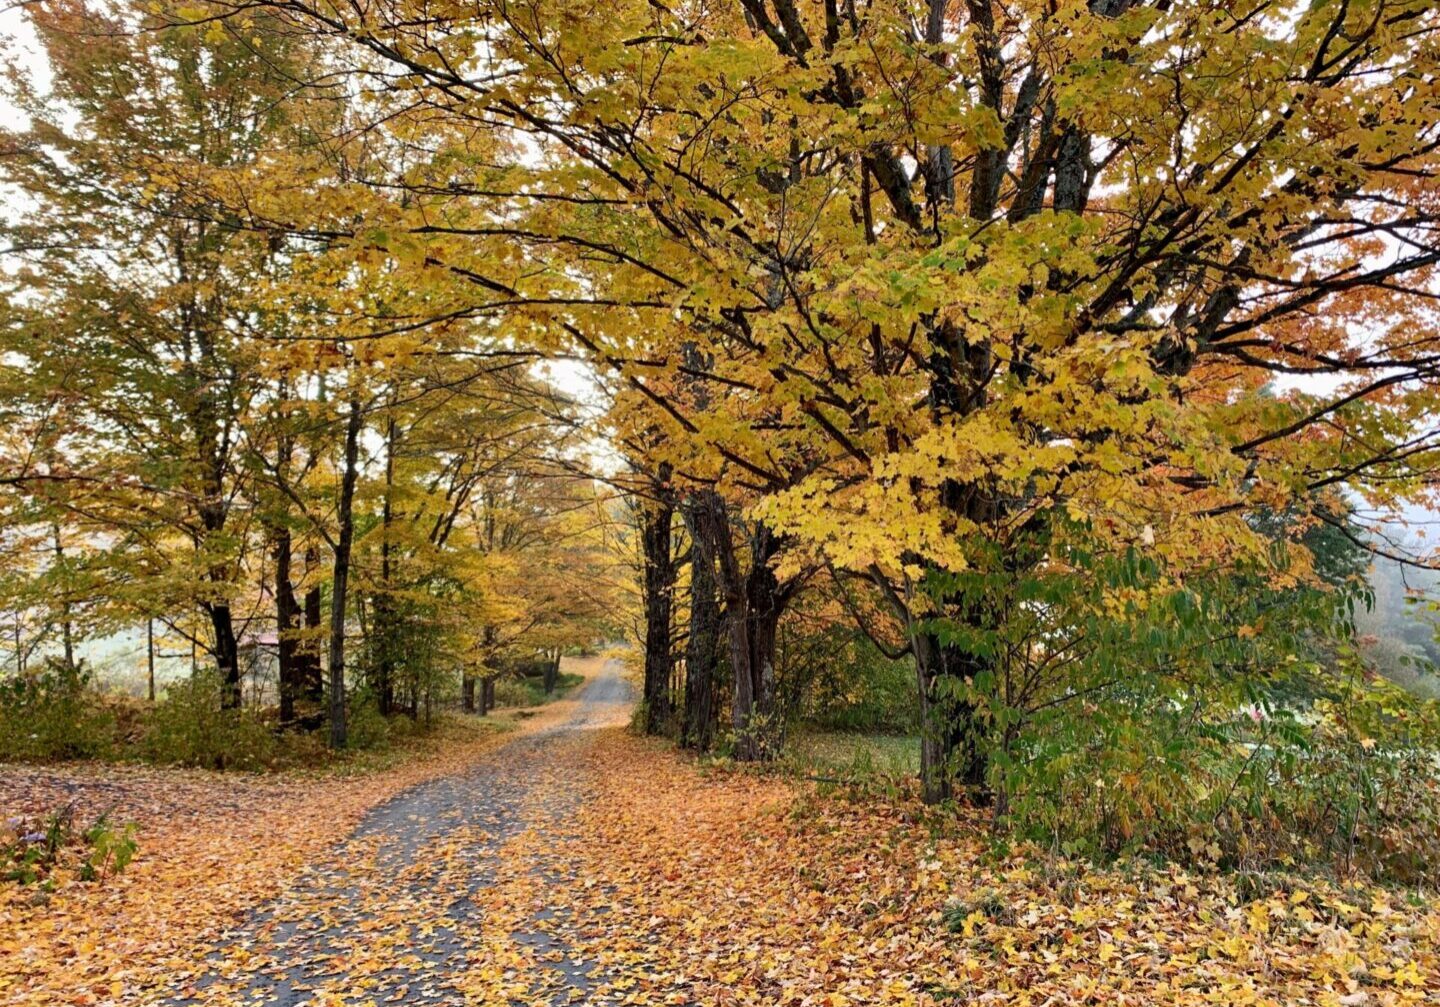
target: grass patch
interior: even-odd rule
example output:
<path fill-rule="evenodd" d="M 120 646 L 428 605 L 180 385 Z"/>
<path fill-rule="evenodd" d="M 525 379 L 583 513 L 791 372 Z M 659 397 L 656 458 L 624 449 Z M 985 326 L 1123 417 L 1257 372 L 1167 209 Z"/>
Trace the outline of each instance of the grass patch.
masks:
<path fill-rule="evenodd" d="M 554 692 L 548 695 L 544 691 L 544 677 L 536 676 L 501 679 L 495 685 L 496 708 L 534 707 L 560 699 L 584 681 L 584 676 L 563 671 L 558 676 Z"/>
<path fill-rule="evenodd" d="M 788 768 L 800 775 L 826 777 L 843 780 L 892 779 L 913 776 L 919 772 L 919 742 L 915 736 L 840 732 L 798 731 L 792 735 L 784 760 Z"/>

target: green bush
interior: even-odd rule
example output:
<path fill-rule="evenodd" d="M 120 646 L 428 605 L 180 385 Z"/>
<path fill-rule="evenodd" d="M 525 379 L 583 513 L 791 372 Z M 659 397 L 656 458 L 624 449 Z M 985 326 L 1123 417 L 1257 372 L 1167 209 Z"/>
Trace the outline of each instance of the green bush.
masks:
<path fill-rule="evenodd" d="M 555 691 L 547 696 L 544 690 L 543 675 L 538 677 L 500 677 L 495 684 L 495 703 L 497 707 L 521 707 L 536 706 L 561 697 L 583 680 L 583 676 L 562 672 L 558 677 Z"/>
<path fill-rule="evenodd" d="M 1073 710 L 1066 731 L 1029 745 L 1021 758 L 1005 763 L 1012 787 L 1006 812 L 1023 833 L 1060 853 L 1094 858 L 1143 853 L 1244 872 L 1263 872 L 1302 864 L 1399 884 L 1440 882 L 1440 788 L 1435 759 L 1439 750 L 1436 706 L 1383 681 L 1335 684 L 1339 696 L 1319 701 L 1302 715 L 1281 707 L 1260 706 L 1231 713 L 1229 720 L 1196 717 L 1194 708 L 1156 705 L 1126 715 L 1114 706 L 1095 706 L 1091 716 Z"/>
<path fill-rule="evenodd" d="M 387 748 L 391 741 L 392 723 L 380 713 L 377 704 L 368 692 L 363 691 L 354 696 L 348 710 L 347 729 L 347 748 L 369 750 Z M 406 718 L 394 718 L 401 721 Z"/>
<path fill-rule="evenodd" d="M 1440 881 L 1440 707 L 1365 671 L 1353 642 L 1354 592 L 1321 590 L 1287 574 L 1282 559 L 1236 573 L 1174 581 L 1144 552 L 1104 554 L 1045 545 L 1065 563 L 1018 578 L 1005 567 L 934 578 L 933 591 L 961 615 L 982 605 L 994 618 L 936 620 L 937 637 L 975 670 L 940 680 L 934 694 L 936 710 L 952 710 L 981 756 L 994 822 L 1058 855 L 1086 860 L 1141 854 L 1254 873 L 1301 865 L 1407 883 Z M 924 728 L 936 733 L 948 725 L 938 717 Z"/>
<path fill-rule="evenodd" d="M 845 644 L 837 649 L 835 657 L 822 663 L 808 678 L 799 708 L 799 719 L 821 730 L 848 732 L 904 734 L 915 731 L 918 714 L 914 666 L 909 659 L 893 660 L 886 657 L 870 640 L 847 629 L 825 631 L 851 637 Z"/>
<path fill-rule="evenodd" d="M 274 767 L 282 761 L 282 747 L 274 731 L 256 714 L 244 709 L 221 709 L 221 679 L 213 672 L 198 672 L 189 679 L 172 683 L 152 712 L 141 746 L 142 755 L 151 762 L 215 769 L 259 770 Z"/>
<path fill-rule="evenodd" d="M 92 674 L 82 663 L 72 667 L 59 660 L 47 659 L 39 671 L 16 676 L 0 682 L 0 759 L 35 761 L 104 757 L 112 753 L 116 743 L 116 720 L 92 687 Z"/>
<path fill-rule="evenodd" d="M 81 880 L 94 881 L 125 870 L 139 848 L 136 840 L 137 826 L 133 823 L 117 825 L 110 820 L 108 813 L 101 815 L 88 829 L 77 831 L 75 825 L 75 809 L 73 803 L 56 810 L 40 820 L 18 818 L 8 821 L 8 835 L 0 836 L 0 879 L 16 882 L 23 885 L 38 884 L 47 890 L 53 887 L 55 868 L 70 864 L 74 865 Z"/>
<path fill-rule="evenodd" d="M 1407 884 L 1440 882 L 1440 785 L 1436 762 L 1440 717 L 1433 702 L 1417 698 L 1390 682 L 1347 682 L 1340 696 L 1318 703 L 1303 749 L 1268 752 L 1245 797 L 1251 804 L 1231 816 L 1228 830 L 1239 860 L 1250 859 L 1263 863 L 1295 859 L 1331 862 L 1337 874 L 1359 873 L 1378 879 Z"/>

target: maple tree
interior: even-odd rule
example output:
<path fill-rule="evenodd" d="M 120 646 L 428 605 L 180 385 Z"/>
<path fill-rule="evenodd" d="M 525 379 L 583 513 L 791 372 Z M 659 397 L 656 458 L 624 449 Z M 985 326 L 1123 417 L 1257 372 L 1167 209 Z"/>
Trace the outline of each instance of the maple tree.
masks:
<path fill-rule="evenodd" d="M 1383 512 L 1427 493 L 1435 461 L 1434 221 L 1436 11 L 1422 0 L 1333 4 L 1168 2 L 765 3 L 619 6 L 600 24 L 572 4 L 541 0 L 434 11 L 393 0 L 357 10 L 307 2 L 233 8 L 233 31 L 264 9 L 331 44 L 335 60 L 401 107 L 387 106 L 387 128 L 413 145 L 414 157 L 323 227 L 283 199 L 246 199 L 246 226 L 308 233 L 362 256 L 387 248 L 425 285 L 426 306 L 383 311 L 386 324 L 485 316 L 522 345 L 587 357 L 621 378 L 615 423 L 654 435 L 648 469 L 669 463 L 679 484 L 716 490 L 794 548 L 764 561 L 795 573 L 817 562 L 870 578 L 905 628 L 925 709 L 924 772 L 932 799 L 948 795 L 952 778 L 982 786 L 997 737 L 994 653 L 1008 632 L 987 584 L 1076 577 L 1066 552 L 1116 557 L 1135 550 L 1160 565 L 1144 595 L 1163 605 L 1198 571 L 1257 566 L 1279 579 L 1308 577 L 1301 532 L 1362 502 Z M 1261 511 L 1296 515 L 1280 537 L 1261 534 L 1246 517 Z M 232 10 L 223 3 L 178 16 L 202 21 Z"/>
<path fill-rule="evenodd" d="M 218 161 L 241 157 L 279 124 L 265 113 L 285 72 L 263 55 L 233 47 L 200 47 L 174 34 L 129 38 L 119 22 L 72 4 L 37 13 L 33 22 L 58 73 L 49 92 L 40 92 L 12 65 L 7 96 L 30 121 L 28 130 L 6 135 L 5 181 L 31 205 L 7 232 L 7 253 L 18 266 L 6 275 L 5 335 L 7 423 L 11 431 L 5 480 L 48 504 L 52 523 L 76 527 L 78 544 L 103 571 L 100 587 L 109 601 L 176 603 L 182 591 L 194 598 L 210 625 L 204 647 L 213 655 L 232 707 L 241 701 L 235 606 L 245 545 L 231 514 L 246 479 L 236 454 L 236 421 L 257 389 L 236 326 L 244 320 L 237 285 L 265 248 L 247 237 L 175 214 L 175 200 L 149 180 L 169 156 Z M 124 78 L 102 72 L 105 65 L 128 67 Z"/>
<path fill-rule="evenodd" d="M 216 26 L 178 27 L 144 4 L 101 9 L 70 2 L 36 11 L 31 19 L 54 81 L 42 87 L 19 61 L 10 64 L 6 98 L 28 122 L 5 136 L 4 183 L 22 196 L 7 215 L 3 313 L 5 547 L 16 560 L 4 597 L 16 620 L 18 672 L 52 626 L 73 669 L 76 644 L 153 620 L 214 660 L 224 707 L 239 708 L 253 655 L 273 628 L 281 724 L 328 724 L 332 746 L 345 747 L 352 687 L 389 715 L 400 687 L 412 718 L 474 655 L 468 617 L 479 607 L 490 622 L 482 655 L 584 643 L 603 625 L 603 578 L 589 597 L 509 567 L 508 582 L 473 558 L 499 514 L 504 548 L 543 541 L 553 552 L 526 554 L 535 563 L 564 556 L 579 568 L 603 569 L 603 533 L 576 518 L 593 495 L 561 461 L 581 451 L 575 405 L 531 372 L 536 355 L 508 348 L 501 333 L 458 319 L 423 334 L 372 332 L 366 307 L 417 296 L 388 254 L 341 262 L 285 234 L 237 226 L 224 180 L 254 171 L 307 206 L 375 171 L 395 144 L 331 144 L 353 117 L 336 91 L 293 98 L 326 71 L 320 52 L 262 15 L 242 36 Z M 472 506 L 478 486 L 494 504 L 507 485 L 522 489 L 484 514 Z M 294 173 L 282 176 L 271 159 L 285 157 Z M 366 664 L 354 668 L 356 635 Z"/>
<path fill-rule="evenodd" d="M 0 889 L 0 996 L 254 1000 L 258 981 L 315 980 L 317 999 L 406 998 L 408 978 L 484 1000 L 555 1000 L 562 956 L 598 1002 L 938 1003 L 950 1000 L 1416 1003 L 1437 989 L 1435 913 L 1369 881 L 1433 885 L 1440 710 L 1370 674 L 1352 628 L 1368 555 L 1435 562 L 1372 533 L 1372 523 L 1436 501 L 1440 18 L 1428 0 L 620 0 L 601 12 L 572 0 L 136 2 L 48 1 L 28 12 L 55 81 L 44 87 L 16 59 L 3 92 L 29 122 L 3 134 L 6 267 L 0 275 L 0 597 L 18 632 L 0 706 L 0 738 L 25 737 L 36 759 L 108 754 L 75 726 L 93 712 L 84 644 L 144 621 L 210 655 L 138 720 L 148 758 L 212 767 L 274 767 L 276 741 L 323 729 L 336 749 L 430 718 L 436 703 L 487 715 L 506 675 L 533 673 L 557 692 L 561 653 L 634 623 L 644 729 L 706 754 L 699 762 L 613 730 L 631 701 L 614 659 L 584 664 L 587 685 L 534 720 L 439 718 L 440 752 L 371 777 L 234 780 L 110 766 L 6 771 L 0 796 L 31 820 L 48 794 L 117 794 L 144 818 L 134 867 L 105 885 L 55 871 L 54 901 Z M 818 711 L 832 724 L 919 734 L 918 792 L 862 765 L 809 765 L 787 729 Z M 561 391 L 545 363 L 592 371 L 597 407 Z M 315 918 L 349 943 L 344 969 L 307 942 Z M 275 689 L 244 662 L 273 627 Z M 214 957 L 207 937 L 244 920 L 253 930 Z"/>

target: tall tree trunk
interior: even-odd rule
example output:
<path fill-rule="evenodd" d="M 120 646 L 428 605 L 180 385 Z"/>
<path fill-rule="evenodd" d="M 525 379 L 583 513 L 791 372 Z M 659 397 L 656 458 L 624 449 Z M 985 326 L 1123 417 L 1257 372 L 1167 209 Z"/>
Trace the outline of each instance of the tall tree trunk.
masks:
<path fill-rule="evenodd" d="M 325 687 L 321 661 L 322 589 L 317 580 L 312 579 L 311 585 L 306 592 L 303 605 L 305 637 L 297 655 L 297 677 L 301 685 L 300 694 L 305 700 L 318 706 L 323 705 L 325 698 Z M 312 545 L 306 548 L 305 559 L 306 567 L 313 578 L 317 576 L 319 561 L 318 550 Z"/>
<path fill-rule="evenodd" d="M 917 628 L 910 639 L 916 660 L 918 697 L 922 716 L 921 768 L 923 800 L 933 804 L 952 798 L 955 781 L 979 791 L 987 775 L 986 748 L 974 704 L 962 693 L 990 663 L 975 650 L 950 643 L 932 631 Z M 927 364 L 930 371 L 929 403 L 935 422 L 953 421 L 983 407 L 987 398 L 985 383 L 992 371 L 989 343 L 967 341 L 954 325 L 946 321 L 930 333 L 934 348 Z M 969 523 L 983 527 L 994 521 L 998 506 L 984 487 L 950 480 L 942 486 L 940 504 Z M 982 601 L 944 595 L 933 599 L 939 606 L 943 617 L 965 626 L 970 633 L 983 636 L 992 629 L 987 620 L 988 608 Z"/>
<path fill-rule="evenodd" d="M 375 639 L 380 643 L 375 661 L 373 686 L 380 714 L 387 716 L 393 712 L 394 700 L 394 675 L 397 629 L 391 595 L 391 528 L 393 517 L 394 458 L 397 436 L 397 430 L 393 412 L 387 419 L 385 486 L 382 504 L 381 568 L 380 589 L 374 599 Z"/>
<path fill-rule="evenodd" d="M 353 507 L 355 487 L 358 476 L 358 443 L 362 422 L 361 404 L 356 395 L 350 399 L 344 451 L 344 467 L 337 509 L 338 531 L 334 547 L 329 650 L 329 696 L 330 746 L 336 749 L 345 747 L 347 740 L 345 678 L 345 644 L 346 606 L 354 530 Z"/>
<path fill-rule="evenodd" d="M 238 648 L 231 609 L 228 603 L 212 603 L 205 607 L 211 623 L 215 661 L 220 676 L 222 709 L 239 709 L 242 701 Z"/>
<path fill-rule="evenodd" d="M 153 617 L 147 619 L 146 629 L 147 633 L 147 658 L 148 700 L 152 705 L 156 699 L 155 662 L 154 621 Z"/>
<path fill-rule="evenodd" d="M 735 757 L 742 761 L 764 761 L 777 756 L 783 743 L 784 724 L 777 700 L 775 676 L 775 649 L 777 626 L 797 582 L 780 585 L 771 564 L 780 547 L 779 540 L 762 523 L 749 530 L 749 568 L 741 570 L 727 508 L 719 496 L 711 492 L 697 495 L 701 499 L 696 512 L 704 533 L 698 539 L 708 560 L 714 562 L 726 608 L 726 622 L 732 681 L 732 726 L 735 736 Z"/>
<path fill-rule="evenodd" d="M 658 500 L 649 502 L 643 507 L 640 515 L 644 569 L 645 652 L 643 694 L 646 712 L 645 727 L 647 734 L 664 734 L 671 718 L 670 676 L 671 666 L 671 629 L 676 572 L 672 540 L 673 508 L 666 483 L 669 478 L 668 464 L 660 472 Z"/>
<path fill-rule="evenodd" d="M 462 710 L 467 713 L 477 713 L 476 698 L 476 676 L 468 670 L 462 673 Z"/>
<path fill-rule="evenodd" d="M 300 607 L 295 594 L 292 579 L 292 537 L 289 529 L 281 525 L 272 532 L 275 565 L 274 580 L 274 591 L 276 602 L 278 665 L 279 713 L 281 724 L 289 724 L 295 720 L 296 702 L 303 690 L 301 675 L 300 642 L 297 635 L 300 629 Z"/>
<path fill-rule="evenodd" d="M 546 696 L 553 695 L 558 683 L 561 655 L 561 648 L 557 646 L 546 652 L 546 661 L 544 671 L 544 688 Z"/>
<path fill-rule="evenodd" d="M 220 403 L 214 388 L 216 379 L 208 370 L 216 364 L 209 334 L 202 325 L 196 334 L 202 365 L 192 376 L 197 385 L 197 398 L 191 412 L 191 420 L 195 431 L 197 452 L 203 468 L 203 495 L 197 508 L 203 531 L 196 544 L 202 554 L 222 536 L 228 517 L 225 480 L 228 466 L 228 436 L 221 434 Z M 207 578 L 220 600 L 206 602 L 204 607 L 211 624 L 214 641 L 214 653 L 222 687 L 222 708 L 240 708 L 242 700 L 238 648 L 228 594 L 232 585 L 234 565 L 226 556 L 210 555 Z"/>
<path fill-rule="evenodd" d="M 690 589 L 690 619 L 685 662 L 684 705 L 680 736 L 681 746 L 707 752 L 713 745 L 716 724 L 715 695 L 719 671 L 721 615 L 712 551 L 701 545 L 702 523 L 695 513 L 697 502 L 692 498 L 684 506 L 684 515 L 692 541 Z"/>
<path fill-rule="evenodd" d="M 983 787 L 986 779 L 987 763 L 973 703 L 962 695 L 968 681 L 987 666 L 983 660 L 957 647 L 946 645 L 935 634 L 921 631 L 912 635 L 912 647 L 915 655 L 921 731 L 921 775 L 922 798 L 928 804 L 940 803 L 953 797 L 956 781 L 975 792 Z"/>

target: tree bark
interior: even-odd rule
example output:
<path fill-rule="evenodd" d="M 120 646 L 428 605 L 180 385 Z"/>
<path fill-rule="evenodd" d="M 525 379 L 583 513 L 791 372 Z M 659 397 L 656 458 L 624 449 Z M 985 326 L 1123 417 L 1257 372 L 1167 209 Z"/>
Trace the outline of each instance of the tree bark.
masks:
<path fill-rule="evenodd" d="M 147 619 L 146 631 L 147 635 L 147 665 L 148 699 L 152 705 L 156 702 L 155 659 L 154 628 L 154 617 Z"/>
<path fill-rule="evenodd" d="M 921 631 L 912 637 L 920 702 L 922 800 L 931 805 L 953 798 L 955 782 L 976 791 L 985 786 L 987 763 L 973 703 L 962 695 L 966 682 L 985 667 L 985 662 L 958 648 L 944 644 L 934 634 Z"/>
<path fill-rule="evenodd" d="M 329 708 L 330 746 L 336 749 L 345 748 L 347 739 L 345 676 L 345 642 L 346 606 L 354 530 L 353 507 L 355 488 L 358 476 L 358 443 L 362 422 L 362 412 L 358 396 L 350 399 L 344 450 L 344 466 L 337 509 L 338 531 L 334 547 L 330 628 Z"/>
<path fill-rule="evenodd" d="M 671 719 L 670 677 L 672 654 L 671 628 L 676 570 L 672 544 L 673 507 L 665 484 L 669 478 L 668 465 L 659 474 L 660 491 L 658 500 L 646 503 L 640 514 L 644 568 L 644 611 L 646 635 L 643 690 L 646 734 L 665 734 Z"/>
<path fill-rule="evenodd" d="M 476 713 L 476 685 L 477 679 L 470 671 L 462 672 L 462 710 L 467 713 Z"/>
<path fill-rule="evenodd" d="M 222 694 L 221 699 L 223 709 L 239 709 L 242 700 L 238 654 L 238 643 L 234 631 L 232 611 L 227 603 L 211 603 L 205 607 L 212 626 L 214 654 L 221 682 Z"/>
<path fill-rule="evenodd" d="M 555 647 L 546 656 L 546 662 L 544 674 L 544 688 L 546 696 L 553 695 L 558 683 L 561 655 L 561 648 Z"/>
<path fill-rule="evenodd" d="M 273 531 L 275 570 L 274 577 L 277 623 L 279 713 L 281 724 L 292 724 L 296 715 L 296 701 L 302 692 L 299 631 L 300 627 L 300 607 L 295 594 L 292 580 L 293 546 L 291 533 L 288 528 L 280 527 Z"/>
<path fill-rule="evenodd" d="M 300 683 L 300 696 L 319 707 L 325 701 L 324 678 L 321 665 L 320 632 L 322 621 L 322 589 L 318 582 L 313 582 L 305 594 L 303 608 L 305 634 L 297 653 L 297 678 Z M 306 569 L 314 572 L 319 566 L 318 550 L 312 545 L 306 549 Z"/>
<path fill-rule="evenodd" d="M 771 562 L 780 550 L 780 541 L 762 523 L 749 530 L 749 568 L 741 570 L 727 509 L 719 495 L 708 491 L 700 495 L 701 551 L 714 563 L 725 604 L 732 688 L 732 726 L 735 737 L 735 757 L 741 761 L 765 761 L 777 757 L 783 743 L 784 723 L 777 701 L 775 675 L 775 647 L 778 622 L 798 582 L 778 583 Z"/>
<path fill-rule="evenodd" d="M 721 614 L 712 551 L 701 546 L 702 520 L 695 512 L 697 505 L 693 498 L 685 503 L 684 516 L 692 539 L 689 634 L 687 643 L 684 705 L 680 735 L 681 746 L 703 752 L 713 746 L 716 724 L 715 695 L 719 672 Z"/>
<path fill-rule="evenodd" d="M 393 516 L 394 458 L 397 436 L 396 422 L 392 413 L 387 420 L 385 486 L 382 507 L 381 569 L 380 590 L 374 598 L 375 638 L 379 643 L 378 652 L 375 656 L 373 686 L 379 711 L 384 717 L 392 714 L 394 703 L 394 675 L 397 629 L 394 610 L 391 600 L 391 528 Z"/>

